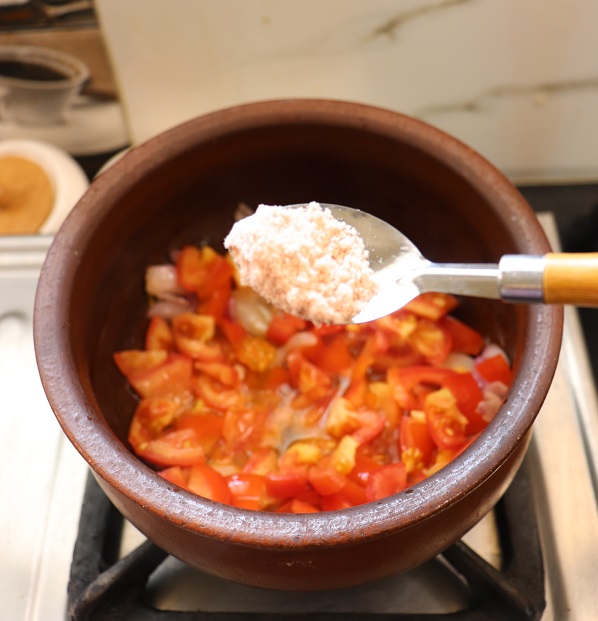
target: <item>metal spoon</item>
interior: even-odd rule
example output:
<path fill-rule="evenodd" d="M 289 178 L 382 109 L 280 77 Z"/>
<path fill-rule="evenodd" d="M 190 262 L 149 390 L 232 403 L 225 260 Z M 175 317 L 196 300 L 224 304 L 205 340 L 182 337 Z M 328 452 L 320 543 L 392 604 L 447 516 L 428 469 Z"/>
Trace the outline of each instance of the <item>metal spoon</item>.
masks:
<path fill-rule="evenodd" d="M 570 304 L 581 306 L 598 306 L 598 253 L 549 253 L 545 255 L 504 255 L 497 264 L 441 264 L 428 261 L 410 240 L 389 224 L 366 212 L 338 205 L 322 204 L 337 218 L 354 227 L 361 236 L 369 253 L 369 261 L 380 290 L 353 319 L 353 323 L 362 323 L 382 317 L 397 310 L 422 293 L 431 291 L 525 303 Z"/>

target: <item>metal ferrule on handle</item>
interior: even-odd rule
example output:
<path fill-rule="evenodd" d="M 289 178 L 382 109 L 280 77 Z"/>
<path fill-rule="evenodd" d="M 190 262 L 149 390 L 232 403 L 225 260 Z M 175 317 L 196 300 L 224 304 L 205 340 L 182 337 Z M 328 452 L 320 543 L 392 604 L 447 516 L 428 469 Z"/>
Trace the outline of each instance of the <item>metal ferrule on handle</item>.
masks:
<path fill-rule="evenodd" d="M 546 263 L 546 257 L 533 255 L 504 255 L 499 262 L 500 279 L 499 290 L 501 299 L 513 302 L 536 303 L 542 303 L 544 299 L 543 279 Z"/>

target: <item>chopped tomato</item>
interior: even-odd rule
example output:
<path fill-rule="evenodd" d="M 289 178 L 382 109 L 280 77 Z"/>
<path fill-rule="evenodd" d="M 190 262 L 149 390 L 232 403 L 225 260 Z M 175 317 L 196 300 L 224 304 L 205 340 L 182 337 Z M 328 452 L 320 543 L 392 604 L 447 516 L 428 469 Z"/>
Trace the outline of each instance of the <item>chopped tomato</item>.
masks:
<path fill-rule="evenodd" d="M 301 353 L 294 351 L 287 357 L 292 384 L 298 388 L 301 394 L 312 400 L 318 399 L 324 397 L 330 393 L 333 387 L 332 380 L 330 376 L 315 365 L 306 360 Z"/>
<path fill-rule="evenodd" d="M 176 398 L 182 401 L 188 399 L 192 391 L 192 360 L 184 356 L 177 354 L 167 354 L 165 360 L 160 364 L 148 370 L 133 373 L 127 377 L 131 385 L 140 396 L 145 398 L 156 397 L 169 397 Z M 163 354 L 167 352 L 150 352 Z"/>
<path fill-rule="evenodd" d="M 231 285 L 229 281 L 227 284 L 214 290 L 209 297 L 201 300 L 197 310 L 200 314 L 213 316 L 216 321 L 221 321 L 225 316 L 228 310 L 231 292 Z"/>
<path fill-rule="evenodd" d="M 421 319 L 417 324 L 417 326 L 409 338 L 410 343 L 416 351 L 427 361 L 433 364 L 440 364 L 446 359 L 452 348 L 452 338 L 449 332 L 445 330 L 436 322 L 425 319 Z"/>
<path fill-rule="evenodd" d="M 406 305 L 404 309 L 414 313 L 419 316 L 424 317 L 433 321 L 437 321 L 446 315 L 458 305 L 458 300 L 452 295 L 441 293 L 430 292 L 421 294 Z"/>
<path fill-rule="evenodd" d="M 226 504 L 231 504 L 232 496 L 226 478 L 218 472 L 208 465 L 196 465 L 191 468 L 187 488 L 194 493 L 209 499 Z"/>
<path fill-rule="evenodd" d="M 255 474 L 245 473 L 230 475 L 227 479 L 228 485 L 232 498 L 232 505 L 239 507 L 254 510 L 261 510 L 270 504 L 268 497 L 265 477 Z"/>
<path fill-rule="evenodd" d="M 178 416 L 174 422 L 174 428 L 178 430 L 187 429 L 191 429 L 196 433 L 197 443 L 202 449 L 205 455 L 209 455 L 212 451 L 222 435 L 222 429 L 224 421 L 223 415 L 209 412 L 200 412 L 198 413 L 188 412 Z"/>
<path fill-rule="evenodd" d="M 287 471 L 271 472 L 266 475 L 266 487 L 269 495 L 279 499 L 283 499 L 292 498 L 298 496 L 306 491 L 308 482 L 306 470 L 296 470 L 294 471 Z"/>
<path fill-rule="evenodd" d="M 175 400 L 164 398 L 146 398 L 141 400 L 137 406 L 129 428 L 128 440 L 137 452 L 141 450 L 149 442 L 157 438 L 160 433 L 175 421 L 180 405 Z"/>
<path fill-rule="evenodd" d="M 349 474 L 347 478 L 352 481 L 360 485 L 365 487 L 371 474 L 381 469 L 382 468 L 382 464 L 365 454 L 358 452 L 356 456 L 356 462 L 354 468 Z"/>
<path fill-rule="evenodd" d="M 234 346 L 240 344 L 247 334 L 247 333 L 244 327 L 238 323 L 226 318 L 222 318 L 219 323 L 220 327 L 229 343 Z"/>
<path fill-rule="evenodd" d="M 293 499 L 290 504 L 290 508 L 291 512 L 296 514 L 311 513 L 319 513 L 321 510 L 314 505 L 309 502 L 299 499 Z"/>
<path fill-rule="evenodd" d="M 171 351 L 174 346 L 174 339 L 171 328 L 167 320 L 159 316 L 153 316 L 146 331 L 145 346 L 146 351 L 154 351 L 158 350 Z"/>
<path fill-rule="evenodd" d="M 406 465 L 408 473 L 414 470 L 422 469 L 430 464 L 436 450 L 436 446 L 433 440 L 428 427 L 424 412 L 419 412 L 419 416 L 413 412 L 402 416 L 400 427 L 399 444 L 401 452 L 402 460 Z"/>
<path fill-rule="evenodd" d="M 275 312 L 267 329 L 266 338 L 276 345 L 281 345 L 287 342 L 291 336 L 300 331 L 304 330 L 308 323 L 303 319 L 284 312 Z"/>
<path fill-rule="evenodd" d="M 205 362 L 198 361 L 194 363 L 194 370 L 204 373 L 224 385 L 230 387 L 238 385 L 240 380 L 239 371 L 234 367 L 227 363 L 215 361 Z"/>
<path fill-rule="evenodd" d="M 233 273 L 232 266 L 211 248 L 207 246 L 200 248 L 193 246 L 185 246 L 178 254 L 176 267 L 178 282 L 187 291 L 204 294 L 199 297 L 207 297 L 212 290 L 225 285 L 227 279 L 231 278 Z M 222 263 L 227 264 L 222 267 Z"/>
<path fill-rule="evenodd" d="M 245 509 L 297 513 L 341 510 L 390 496 L 438 471 L 474 441 L 504 397 L 501 384 L 509 385 L 513 375 L 505 356 L 479 356 L 485 345 L 482 334 L 448 314 L 458 304 L 454 296 L 434 293 L 422 294 L 401 310 L 373 322 L 357 325 L 318 326 L 272 307 L 249 288 L 241 285 L 230 256 L 221 256 L 210 247 L 185 246 L 177 255 L 175 269 L 179 283 L 195 304 L 194 312 L 184 311 L 170 319 L 152 317 L 145 333 L 144 348 L 115 352 L 113 361 L 140 398 L 130 423 L 128 439 L 134 453 L 152 465 L 165 480 L 204 497 Z M 463 371 L 455 369 L 455 362 L 463 358 Z"/>
<path fill-rule="evenodd" d="M 471 433 L 479 431 L 480 417 L 477 411 L 477 406 L 482 399 L 482 393 L 472 374 L 467 372 L 462 373 L 446 368 L 420 365 L 412 367 L 389 370 L 387 376 L 388 382 L 399 405 L 407 410 L 418 409 L 423 409 L 423 401 L 430 390 L 425 390 L 426 387 L 447 388 L 453 393 L 460 409 L 471 422 L 472 428 Z"/>
<path fill-rule="evenodd" d="M 370 474 L 366 486 L 366 497 L 369 502 L 382 499 L 405 489 L 407 485 L 407 475 L 405 465 L 401 462 L 383 466 L 378 470 Z"/>
<path fill-rule="evenodd" d="M 139 374 L 154 370 L 166 361 L 168 354 L 166 351 L 160 350 L 147 351 L 141 350 L 126 350 L 114 354 L 114 361 L 121 372 L 129 379 Z"/>
<path fill-rule="evenodd" d="M 466 429 L 469 421 L 458 407 L 456 398 L 450 390 L 445 387 L 427 395 L 424 404 L 424 410 L 430 434 L 436 445 L 441 449 L 459 449 L 467 442 Z"/>
<path fill-rule="evenodd" d="M 324 343 L 317 355 L 309 357 L 312 362 L 323 371 L 329 374 L 335 374 L 346 373 L 352 366 L 354 359 L 349 350 L 350 342 L 345 334 L 335 334 Z"/>
<path fill-rule="evenodd" d="M 188 469 L 177 466 L 173 466 L 162 470 L 158 472 L 159 475 L 170 482 L 179 486 L 180 487 L 185 488 L 187 487 L 188 477 L 189 474 Z"/>
<path fill-rule="evenodd" d="M 236 346 L 236 354 L 239 361 L 244 364 L 253 371 L 262 372 L 268 369 L 275 358 L 276 352 L 276 348 L 265 339 L 247 334 Z"/>
<path fill-rule="evenodd" d="M 189 429 L 181 429 L 183 430 L 171 431 L 160 435 L 155 439 L 141 445 L 137 446 L 136 452 L 143 458 L 158 466 L 191 466 L 205 462 L 205 456 L 194 431 Z"/>
<path fill-rule="evenodd" d="M 190 357 L 205 360 L 218 360 L 222 358 L 222 353 L 219 344 L 212 341 L 215 331 L 215 322 L 214 317 L 207 315 L 202 315 L 195 313 L 182 313 L 173 318 L 172 323 L 172 329 L 175 344 L 178 351 Z"/>
<path fill-rule="evenodd" d="M 461 321 L 451 316 L 445 316 L 440 321 L 440 325 L 450 334 L 452 341 L 452 347 L 453 351 L 459 352 L 474 356 L 478 355 L 484 346 L 485 342 L 484 338 L 480 333 Z"/>
<path fill-rule="evenodd" d="M 202 280 L 196 286 L 195 291 L 200 299 L 204 300 L 209 298 L 219 291 L 230 291 L 230 287 L 234 269 L 230 262 L 220 255 L 216 254 L 216 256 L 205 261 L 205 274 Z"/>
<path fill-rule="evenodd" d="M 495 355 L 481 360 L 476 363 L 475 368 L 479 375 L 483 377 L 487 382 L 491 383 L 496 381 L 501 382 L 507 386 L 511 385 L 512 377 L 512 372 L 510 367 L 504 357 L 500 354 Z"/>
<path fill-rule="evenodd" d="M 339 492 L 342 490 L 345 484 L 345 476 L 340 473 L 331 465 L 325 459 L 321 463 L 311 467 L 308 472 L 308 479 L 313 488 L 321 495 L 327 495 Z"/>
<path fill-rule="evenodd" d="M 224 385 L 204 373 L 195 378 L 193 386 L 195 394 L 206 402 L 210 406 L 216 409 L 225 411 L 240 405 L 242 399 L 239 392 Z"/>

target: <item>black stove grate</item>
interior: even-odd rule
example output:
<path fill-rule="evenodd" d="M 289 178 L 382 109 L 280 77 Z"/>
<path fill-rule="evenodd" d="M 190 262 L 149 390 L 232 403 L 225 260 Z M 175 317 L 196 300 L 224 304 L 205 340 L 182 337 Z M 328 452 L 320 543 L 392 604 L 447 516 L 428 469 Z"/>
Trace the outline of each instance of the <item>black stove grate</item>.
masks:
<path fill-rule="evenodd" d="M 148 603 L 144 595 L 148 580 L 168 555 L 148 540 L 122 559 L 117 558 L 123 519 L 90 474 L 86 485 L 77 540 L 75 545 L 68 590 L 68 616 L 74 621 L 414 621 L 538 621 L 545 608 L 544 566 L 528 470 L 525 461 L 515 479 L 495 509 L 503 559 L 502 570 L 497 570 L 463 542 L 457 542 L 441 555 L 471 590 L 473 604 L 466 609 L 446 614 L 365 613 L 313 612 L 303 614 L 202 612 L 158 610 Z"/>

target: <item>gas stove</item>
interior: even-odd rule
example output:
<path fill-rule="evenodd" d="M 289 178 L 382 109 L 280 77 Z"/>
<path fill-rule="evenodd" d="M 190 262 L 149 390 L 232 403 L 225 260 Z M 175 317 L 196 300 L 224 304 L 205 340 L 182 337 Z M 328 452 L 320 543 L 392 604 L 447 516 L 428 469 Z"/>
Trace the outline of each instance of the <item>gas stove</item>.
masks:
<path fill-rule="evenodd" d="M 591 365 L 579 311 L 567 308 L 562 353 L 553 385 L 534 426 L 533 437 L 524 465 L 499 505 L 459 542 L 418 569 L 361 587 L 320 593 L 292 593 L 246 587 L 199 573 L 159 550 L 119 515 L 90 476 L 87 465 L 63 435 L 47 403 L 38 378 L 32 342 L 31 319 L 35 286 L 50 237 L 0 238 L 0 390 L 5 427 L 5 459 L 0 481 L 5 501 L 0 517 L 3 556 L 2 619 L 35 621 L 84 620 L 220 620 L 374 620 L 467 621 L 500 619 L 553 621 L 598 619 L 598 592 L 594 586 L 598 560 L 598 407 Z M 556 248 L 559 214 L 541 213 L 540 218 Z"/>

